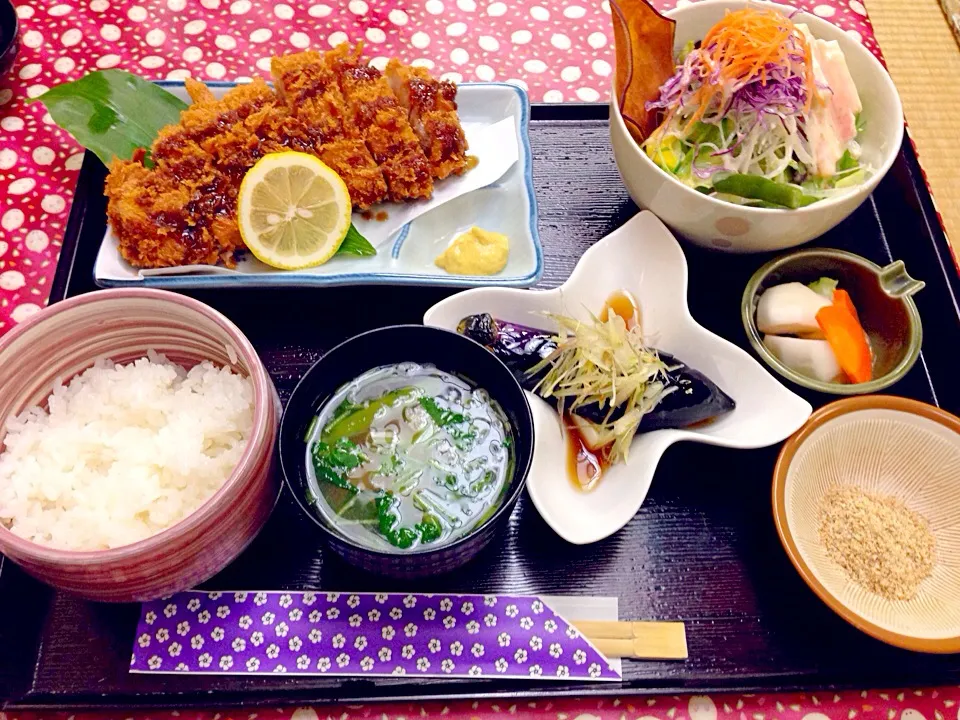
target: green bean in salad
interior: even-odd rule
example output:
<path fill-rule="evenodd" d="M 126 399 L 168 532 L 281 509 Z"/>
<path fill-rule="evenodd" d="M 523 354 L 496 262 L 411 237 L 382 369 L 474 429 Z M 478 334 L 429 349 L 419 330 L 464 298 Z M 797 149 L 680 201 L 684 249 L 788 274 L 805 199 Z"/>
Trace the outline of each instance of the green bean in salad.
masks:
<path fill-rule="evenodd" d="M 802 188 L 793 184 L 779 183 L 757 175 L 732 174 L 715 180 L 713 186 L 717 192 L 766 203 L 760 207 L 772 206 L 778 208 L 786 208 L 795 209 L 815 202 L 817 198 L 805 194 Z"/>

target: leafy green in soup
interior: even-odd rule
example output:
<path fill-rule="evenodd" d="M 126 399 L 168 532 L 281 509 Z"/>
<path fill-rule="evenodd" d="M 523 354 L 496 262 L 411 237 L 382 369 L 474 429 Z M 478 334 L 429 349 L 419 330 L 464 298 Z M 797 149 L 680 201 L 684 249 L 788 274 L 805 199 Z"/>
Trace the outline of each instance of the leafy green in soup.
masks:
<path fill-rule="evenodd" d="M 383 550 L 405 550 L 424 545 L 442 545 L 456 540 L 487 519 L 500 506 L 513 466 L 513 445 L 509 423 L 501 408 L 486 391 L 430 366 L 405 363 L 371 370 L 337 391 L 323 407 L 306 439 L 308 476 L 316 503 L 327 519 L 349 538 L 368 547 Z"/>

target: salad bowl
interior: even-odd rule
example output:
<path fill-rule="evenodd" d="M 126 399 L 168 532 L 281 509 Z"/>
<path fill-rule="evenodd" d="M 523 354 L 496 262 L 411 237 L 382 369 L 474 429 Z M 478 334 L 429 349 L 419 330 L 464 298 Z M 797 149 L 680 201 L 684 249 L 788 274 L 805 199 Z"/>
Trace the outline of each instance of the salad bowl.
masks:
<path fill-rule="evenodd" d="M 644 502 L 661 455 L 675 442 L 690 441 L 737 449 L 759 448 L 778 443 L 796 431 L 812 413 L 810 404 L 784 387 L 744 350 L 700 326 L 690 314 L 687 302 L 687 263 L 679 243 L 656 216 L 643 211 L 585 252 L 565 284 L 549 291 L 526 291 L 504 288 L 480 288 L 459 293 L 433 306 L 424 316 L 424 324 L 455 330 L 464 317 L 485 312 L 503 320 L 536 327 L 550 327 L 552 323 L 543 313 L 559 313 L 586 320 L 599 311 L 613 291 L 628 291 L 638 303 L 645 339 L 655 348 L 671 354 L 708 377 L 736 402 L 736 409 L 712 422 L 695 428 L 657 430 L 635 436 L 626 462 L 609 467 L 597 486 L 589 492 L 580 491 L 568 479 L 566 438 L 559 414 L 540 397 L 528 392 L 535 425 L 535 453 L 527 484 L 532 501 L 547 523 L 569 543 L 586 544 L 605 539 L 626 525 Z"/>
<path fill-rule="evenodd" d="M 805 23 L 816 38 L 839 43 L 863 106 L 860 116 L 864 128 L 856 138 L 862 148 L 861 163 L 872 169 L 864 182 L 812 204 L 794 209 L 772 209 L 733 204 L 696 191 L 656 165 L 633 139 L 621 115 L 614 92 L 611 100 L 610 123 L 611 142 L 619 172 L 632 199 L 642 208 L 653 212 L 678 234 L 699 245 L 724 251 L 741 253 L 776 251 L 801 245 L 831 230 L 857 209 L 870 195 L 893 164 L 900 150 L 904 132 L 902 105 L 894 83 L 883 66 L 871 52 L 856 39 L 831 23 L 810 14 L 785 5 L 739 0 L 703 0 L 664 13 L 676 21 L 674 53 L 678 53 L 688 41 L 700 41 L 711 27 L 723 18 L 727 11 L 747 7 L 776 9 L 792 18 L 795 23 Z"/>

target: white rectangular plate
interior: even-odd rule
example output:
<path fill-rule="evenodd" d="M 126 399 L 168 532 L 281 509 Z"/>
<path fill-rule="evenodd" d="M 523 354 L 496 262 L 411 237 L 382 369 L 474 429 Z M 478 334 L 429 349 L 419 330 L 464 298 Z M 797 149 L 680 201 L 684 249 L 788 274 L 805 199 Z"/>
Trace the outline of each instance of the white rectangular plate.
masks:
<path fill-rule="evenodd" d="M 285 271 L 269 268 L 245 252 L 234 270 L 210 265 L 139 271 L 126 263 L 119 255 L 116 238 L 108 224 L 94 267 L 95 282 L 102 287 L 142 286 L 175 289 L 206 288 L 404 284 L 464 287 L 497 286 L 530 287 L 540 279 L 543 269 L 543 256 L 537 229 L 537 210 L 532 179 L 532 158 L 528 135 L 529 101 L 525 91 L 513 85 L 501 83 L 469 83 L 458 86 L 457 98 L 459 115 L 473 154 L 475 145 L 481 165 L 461 177 L 436 182 L 434 203 L 449 193 L 449 183 L 469 183 L 471 174 L 481 172 L 485 155 L 493 165 L 500 161 L 496 141 L 497 122 L 512 120 L 516 140 L 507 150 L 519 156 L 496 181 L 452 199 L 420 214 L 394 232 L 384 232 L 400 218 L 415 214 L 411 205 L 377 205 L 373 211 L 386 210 L 388 218 L 384 224 L 354 216 L 355 225 L 379 249 L 375 257 L 336 256 L 323 266 L 299 271 Z M 490 276 L 452 276 L 434 264 L 434 260 L 458 234 L 475 225 L 507 235 L 511 244 L 508 264 L 500 273 Z M 182 82 L 164 80 L 158 83 L 189 102 Z M 218 96 L 236 84 L 231 83 L 210 83 L 211 88 Z"/>

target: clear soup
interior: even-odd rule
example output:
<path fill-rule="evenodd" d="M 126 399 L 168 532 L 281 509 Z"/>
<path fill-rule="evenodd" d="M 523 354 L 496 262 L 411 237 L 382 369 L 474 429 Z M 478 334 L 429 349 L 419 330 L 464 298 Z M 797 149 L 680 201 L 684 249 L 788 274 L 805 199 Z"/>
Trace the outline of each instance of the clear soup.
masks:
<path fill-rule="evenodd" d="M 430 365 L 405 363 L 373 369 L 338 390 L 322 408 L 307 437 L 306 465 L 312 500 L 331 524 L 356 543 L 381 551 L 403 552 L 423 546 L 437 547 L 455 541 L 490 517 L 502 501 L 514 463 L 512 432 L 505 413 L 486 391 Z"/>

